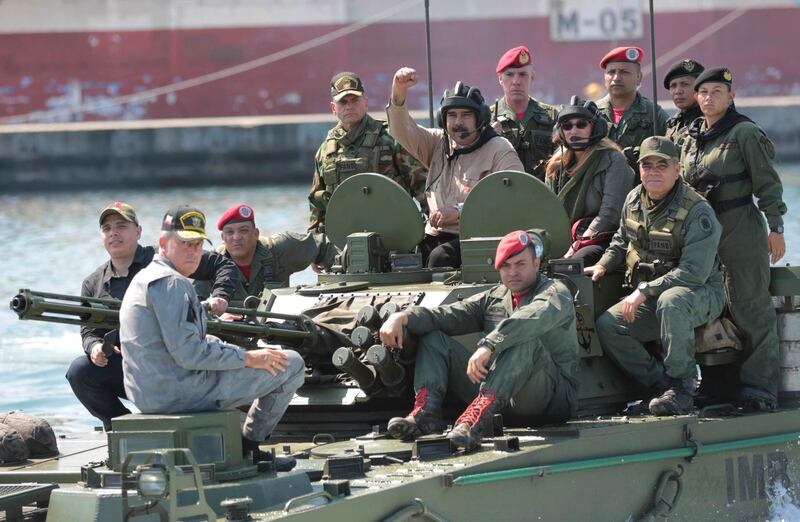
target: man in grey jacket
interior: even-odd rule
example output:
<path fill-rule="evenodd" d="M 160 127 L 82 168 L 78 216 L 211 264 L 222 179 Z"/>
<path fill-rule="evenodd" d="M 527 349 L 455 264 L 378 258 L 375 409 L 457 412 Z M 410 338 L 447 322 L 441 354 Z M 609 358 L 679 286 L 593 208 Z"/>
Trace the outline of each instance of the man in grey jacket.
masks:
<path fill-rule="evenodd" d="M 123 356 L 124 384 L 127 395 L 143 413 L 171 413 L 230 409 L 252 402 L 243 429 L 244 452 L 252 451 L 257 459 L 262 456 L 257 447 L 268 438 L 288 406 L 295 392 L 304 382 L 304 362 L 297 352 L 273 347 L 247 351 L 206 334 L 206 320 L 204 311 L 188 277 L 198 266 L 202 253 L 203 240 L 209 240 L 205 233 L 205 217 L 199 210 L 184 205 L 168 211 L 163 219 L 158 256 L 134 278 L 124 298 L 120 311 L 120 333 Z"/>

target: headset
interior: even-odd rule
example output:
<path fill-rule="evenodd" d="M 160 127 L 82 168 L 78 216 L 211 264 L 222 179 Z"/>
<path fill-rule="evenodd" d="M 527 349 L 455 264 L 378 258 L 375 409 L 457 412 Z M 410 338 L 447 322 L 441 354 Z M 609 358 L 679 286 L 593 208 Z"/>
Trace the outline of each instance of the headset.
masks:
<path fill-rule="evenodd" d="M 446 130 L 446 113 L 449 109 L 458 108 L 468 109 L 474 111 L 476 115 L 476 128 L 479 133 L 484 126 L 488 125 L 491 119 L 491 111 L 479 89 L 475 87 L 470 87 L 458 80 L 452 90 L 445 90 L 441 100 L 440 107 L 436 113 L 436 122 L 439 127 Z"/>
<path fill-rule="evenodd" d="M 577 96 L 572 96 L 569 105 L 562 107 L 557 116 L 557 122 L 553 129 L 555 135 L 557 144 L 576 150 L 583 150 L 600 142 L 608 134 L 608 123 L 606 119 L 600 116 L 597 105 L 592 101 L 583 101 Z M 564 121 L 575 117 L 587 119 L 592 125 L 592 133 L 587 140 L 579 145 L 574 143 L 570 144 L 565 139 L 561 126 Z"/>

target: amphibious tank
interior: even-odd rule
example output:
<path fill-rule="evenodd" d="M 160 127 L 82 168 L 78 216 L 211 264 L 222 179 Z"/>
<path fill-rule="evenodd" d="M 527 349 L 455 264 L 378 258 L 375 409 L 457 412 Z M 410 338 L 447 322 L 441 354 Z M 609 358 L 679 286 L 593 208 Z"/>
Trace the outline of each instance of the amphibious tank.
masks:
<path fill-rule="evenodd" d="M 307 364 L 307 378 L 269 444 L 274 451 L 295 455 L 299 465 L 289 473 L 276 472 L 267 462 L 253 464 L 241 457 L 239 411 L 165 415 L 132 414 L 113 420 L 113 432 L 61 439 L 59 457 L 0 466 L 0 507 L 9 517 L 40 517 L 49 521 L 116 520 L 566 520 L 763 520 L 783 506 L 798 506 L 800 471 L 800 317 L 795 308 L 800 290 L 800 273 L 790 266 L 773 269 L 771 289 L 778 307 L 783 359 L 780 410 L 768 413 L 750 413 L 725 403 L 708 402 L 693 415 L 661 417 L 620 415 L 638 390 L 604 355 L 594 329 L 594 319 L 623 294 L 622 274 L 610 274 L 596 284 L 582 274 L 582 263 L 559 258 L 569 247 L 569 222 L 560 202 L 540 181 L 520 172 L 498 172 L 479 181 L 466 200 L 461 217 L 462 267 L 458 270 L 424 270 L 415 247 L 423 236 L 424 220 L 413 200 L 393 181 L 375 174 L 356 174 L 343 183 L 331 198 L 326 221 L 328 236 L 342 251 L 332 272 L 318 275 L 316 285 L 270 290 L 249 299 L 238 312 L 246 318 L 238 324 L 209 319 L 209 331 L 251 346 L 263 341 L 282 344 L 302 352 Z M 391 439 L 385 432 L 387 419 L 411 409 L 414 341 L 395 353 L 380 344 L 376 331 L 389 314 L 410 305 L 433 306 L 455 302 L 497 284 L 493 261 L 498 238 L 513 229 L 525 229 L 540 236 L 546 246 L 542 271 L 565 282 L 574 296 L 581 348 L 580 405 L 577 417 L 564 425 L 530 428 L 525 419 L 498 415 L 478 451 L 456 451 L 441 433 L 408 442 Z M 115 327 L 119 302 L 21 290 L 10 304 L 21 318 Z M 722 348 L 696 355 L 704 376 L 725 375 L 740 357 L 733 349 Z M 459 337 L 466 349 L 474 350 L 477 334 Z M 445 413 L 451 423 L 464 405 L 451 405 Z"/>

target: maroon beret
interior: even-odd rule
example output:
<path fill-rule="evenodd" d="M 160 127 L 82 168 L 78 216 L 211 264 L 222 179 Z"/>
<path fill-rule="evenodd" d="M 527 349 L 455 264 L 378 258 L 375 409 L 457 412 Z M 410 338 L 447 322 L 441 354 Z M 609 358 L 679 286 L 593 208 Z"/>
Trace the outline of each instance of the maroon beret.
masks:
<path fill-rule="evenodd" d="M 217 224 L 219 230 L 221 231 L 226 224 L 230 223 L 234 223 L 247 221 L 254 222 L 254 212 L 251 207 L 245 204 L 238 204 L 231 207 L 223 213 Z"/>
<path fill-rule="evenodd" d="M 497 65 L 496 72 L 499 73 L 510 67 L 522 67 L 532 63 L 532 56 L 529 49 L 525 46 L 519 46 L 508 50 L 508 51 L 502 55 Z"/>
<path fill-rule="evenodd" d="M 606 64 L 609 62 L 625 62 L 642 64 L 643 51 L 640 47 L 626 46 L 622 47 L 618 47 L 608 52 L 601 60 L 599 64 L 601 69 L 605 69 Z"/>
<path fill-rule="evenodd" d="M 522 230 L 516 230 L 505 235 L 499 242 L 497 247 L 494 266 L 498 271 L 507 259 L 522 252 L 533 240 L 529 234 Z"/>

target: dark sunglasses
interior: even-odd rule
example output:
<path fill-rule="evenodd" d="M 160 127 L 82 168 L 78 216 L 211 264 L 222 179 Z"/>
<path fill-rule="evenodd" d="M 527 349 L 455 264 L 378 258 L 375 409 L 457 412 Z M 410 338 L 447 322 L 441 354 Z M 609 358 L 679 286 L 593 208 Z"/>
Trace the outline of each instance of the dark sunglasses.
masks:
<path fill-rule="evenodd" d="M 565 131 L 570 131 L 574 127 L 578 129 L 584 129 L 589 126 L 589 122 L 585 120 L 580 120 L 574 124 L 570 122 L 566 122 L 562 124 L 562 129 Z"/>

